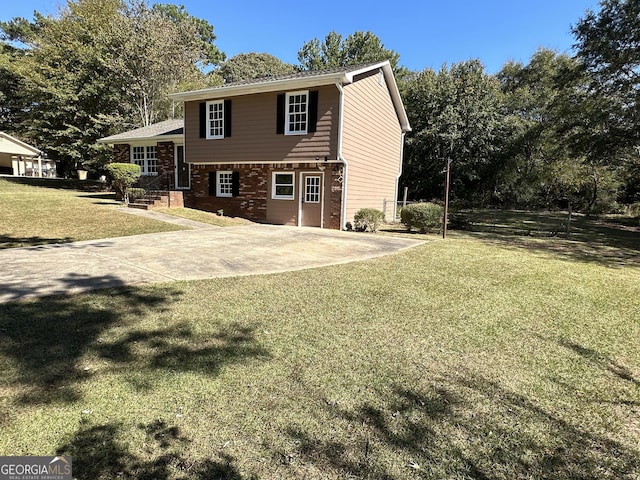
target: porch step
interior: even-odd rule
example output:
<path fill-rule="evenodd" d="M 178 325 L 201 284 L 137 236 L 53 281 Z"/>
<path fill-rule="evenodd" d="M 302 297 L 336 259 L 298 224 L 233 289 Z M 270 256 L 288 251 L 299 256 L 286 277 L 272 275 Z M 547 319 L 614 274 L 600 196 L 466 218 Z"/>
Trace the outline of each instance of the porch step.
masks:
<path fill-rule="evenodd" d="M 148 210 L 150 206 L 149 204 L 143 203 L 134 202 L 128 204 L 128 208 L 135 208 L 139 209 Z"/>
<path fill-rule="evenodd" d="M 154 208 L 165 208 L 169 206 L 169 191 L 163 190 L 160 190 L 151 192 L 145 197 L 136 199 L 134 202 L 129 203 L 129 207 L 148 210 Z"/>

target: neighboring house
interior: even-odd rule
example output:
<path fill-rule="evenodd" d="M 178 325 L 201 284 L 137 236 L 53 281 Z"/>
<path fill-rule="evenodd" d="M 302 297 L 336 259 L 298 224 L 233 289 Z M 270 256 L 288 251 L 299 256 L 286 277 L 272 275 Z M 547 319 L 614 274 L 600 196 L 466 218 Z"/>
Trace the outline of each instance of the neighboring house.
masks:
<path fill-rule="evenodd" d="M 0 174 L 19 176 L 48 177 L 56 177 L 56 165 L 54 161 L 46 158 L 41 150 L 31 146 L 4 132 L 0 132 Z"/>
<path fill-rule="evenodd" d="M 184 130 L 180 132 L 180 123 L 165 122 L 99 140 L 113 145 L 115 161 L 139 163 L 146 174 L 165 176 L 169 188 L 184 189 L 185 205 L 209 211 L 223 210 L 225 215 L 246 217 L 259 222 L 340 229 L 352 221 L 357 209 L 368 207 L 386 211 L 388 218 L 394 218 L 399 176 L 401 172 L 404 134 L 411 129 L 388 61 L 362 65 L 242 81 L 211 88 L 169 95 L 172 99 L 184 102 Z"/>

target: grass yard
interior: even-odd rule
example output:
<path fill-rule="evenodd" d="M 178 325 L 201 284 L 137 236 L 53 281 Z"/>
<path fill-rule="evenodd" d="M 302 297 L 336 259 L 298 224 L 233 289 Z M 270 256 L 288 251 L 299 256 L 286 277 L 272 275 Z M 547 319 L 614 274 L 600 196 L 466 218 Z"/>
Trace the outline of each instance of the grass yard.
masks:
<path fill-rule="evenodd" d="M 236 217 L 220 216 L 213 213 L 195 209 L 187 208 L 159 208 L 154 211 L 166 214 L 213 225 L 223 227 L 243 225 L 251 224 L 252 222 L 248 220 Z"/>
<path fill-rule="evenodd" d="M 70 453 L 78 479 L 602 479 L 638 479 L 640 458 L 640 266 L 636 261 L 640 248 L 605 241 L 595 246 L 571 239 L 454 232 L 446 242 L 437 240 L 398 254 L 364 262 L 284 274 L 155 285 L 0 304 L 0 453 L 7 455 Z"/>
<path fill-rule="evenodd" d="M 82 191 L 75 189 L 83 186 L 81 182 L 50 179 L 28 179 L 0 178 L 0 248 L 20 247 L 54 243 L 59 243 L 176 230 L 182 228 L 166 223 L 126 214 L 115 209 L 119 204 L 111 193 L 96 191 Z"/>

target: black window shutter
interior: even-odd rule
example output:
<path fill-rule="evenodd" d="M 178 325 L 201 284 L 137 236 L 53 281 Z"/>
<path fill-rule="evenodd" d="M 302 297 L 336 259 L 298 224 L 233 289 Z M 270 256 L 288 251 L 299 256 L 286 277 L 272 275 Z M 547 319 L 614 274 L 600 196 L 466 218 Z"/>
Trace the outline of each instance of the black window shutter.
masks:
<path fill-rule="evenodd" d="M 232 119 L 231 102 L 230 98 L 224 101 L 224 137 L 231 137 L 231 125 Z"/>
<path fill-rule="evenodd" d="M 285 94 L 278 94 L 277 99 L 277 121 L 276 134 L 284 134 L 285 128 Z"/>
<path fill-rule="evenodd" d="M 317 125 L 318 109 L 318 91 L 310 91 L 309 94 L 308 117 L 308 132 L 316 132 Z"/>
<path fill-rule="evenodd" d="M 199 137 L 202 138 L 206 138 L 206 126 L 207 122 L 206 113 L 207 115 L 206 108 L 206 102 L 203 102 L 199 104 Z"/>
<path fill-rule="evenodd" d="M 209 196 L 215 196 L 216 194 L 216 173 L 215 171 L 213 172 L 209 172 Z"/>
<path fill-rule="evenodd" d="M 240 175 L 238 171 L 233 171 L 232 174 L 232 196 L 239 196 L 240 192 Z"/>

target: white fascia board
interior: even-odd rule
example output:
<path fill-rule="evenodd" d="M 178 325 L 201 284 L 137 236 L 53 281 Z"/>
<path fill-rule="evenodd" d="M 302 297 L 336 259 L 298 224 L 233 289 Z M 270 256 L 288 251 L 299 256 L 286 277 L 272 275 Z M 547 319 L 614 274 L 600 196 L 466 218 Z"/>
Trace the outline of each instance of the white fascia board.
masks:
<path fill-rule="evenodd" d="M 102 138 L 97 140 L 96 143 L 106 144 L 112 146 L 115 144 L 147 145 L 158 143 L 156 142 L 171 141 L 180 145 L 184 143 L 184 139 L 183 135 L 167 135 L 165 136 L 158 136 L 150 137 L 118 138 L 114 139 L 109 137 Z"/>
<path fill-rule="evenodd" d="M 385 81 L 387 85 L 393 102 L 396 109 L 399 120 L 401 126 L 402 132 L 406 133 L 412 130 L 409 121 L 397 84 L 395 77 L 388 61 L 386 61 L 381 67 L 384 75 Z"/>
<path fill-rule="evenodd" d="M 338 159 L 331 159 L 326 161 L 322 160 L 317 160 L 309 158 L 310 159 L 300 159 L 294 160 L 290 159 L 278 160 L 246 160 L 240 161 L 236 160 L 224 161 L 226 160 L 204 162 L 202 161 L 191 162 L 186 159 L 186 163 L 193 165 L 211 166 L 212 165 L 250 165 L 254 164 L 257 165 L 280 164 L 298 164 L 296 165 L 305 164 L 316 164 L 320 165 L 337 164 L 342 164 L 343 162 Z M 299 168 L 298 166 L 293 168 Z"/>
<path fill-rule="evenodd" d="M 343 72 L 322 75 L 270 81 L 260 83 L 233 85 L 179 93 L 175 93 L 167 95 L 173 100 L 182 101 L 212 100 L 250 94 L 281 91 L 309 88 L 326 85 L 332 85 L 337 82 L 348 83 L 349 81 L 347 77 Z"/>
<path fill-rule="evenodd" d="M 0 132 L 0 137 L 7 141 L 7 142 L 12 143 L 21 147 L 32 153 L 28 154 L 23 152 L 19 152 L 15 154 L 26 156 L 30 156 L 37 157 L 42 155 L 43 153 L 42 151 L 4 132 Z M 14 153 L 13 151 L 5 153 Z"/>

